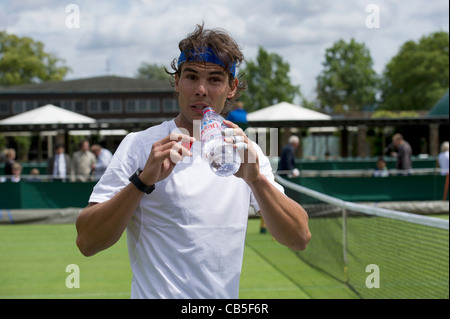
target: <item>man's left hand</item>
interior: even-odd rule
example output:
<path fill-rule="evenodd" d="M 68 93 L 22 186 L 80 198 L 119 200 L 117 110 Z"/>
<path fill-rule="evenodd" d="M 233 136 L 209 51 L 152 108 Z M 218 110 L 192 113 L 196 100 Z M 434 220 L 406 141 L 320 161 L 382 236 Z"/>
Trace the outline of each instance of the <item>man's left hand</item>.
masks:
<path fill-rule="evenodd" d="M 224 120 L 224 124 L 228 127 L 233 129 L 232 134 L 228 133 L 225 137 L 225 142 L 234 144 L 233 147 L 237 149 L 241 157 L 242 162 L 240 167 L 238 171 L 234 175 L 237 177 L 243 178 L 247 183 L 251 183 L 256 180 L 259 176 L 259 164 L 257 152 L 253 144 L 240 127 L 234 123 L 230 121 Z"/>

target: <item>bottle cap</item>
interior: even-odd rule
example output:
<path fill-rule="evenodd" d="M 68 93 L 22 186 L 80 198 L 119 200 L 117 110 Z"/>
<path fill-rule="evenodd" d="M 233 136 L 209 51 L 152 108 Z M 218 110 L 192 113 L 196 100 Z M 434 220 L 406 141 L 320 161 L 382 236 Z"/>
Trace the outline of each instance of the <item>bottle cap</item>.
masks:
<path fill-rule="evenodd" d="M 203 115 L 208 112 L 213 111 L 214 112 L 213 108 L 211 107 L 207 107 L 203 109 Z"/>

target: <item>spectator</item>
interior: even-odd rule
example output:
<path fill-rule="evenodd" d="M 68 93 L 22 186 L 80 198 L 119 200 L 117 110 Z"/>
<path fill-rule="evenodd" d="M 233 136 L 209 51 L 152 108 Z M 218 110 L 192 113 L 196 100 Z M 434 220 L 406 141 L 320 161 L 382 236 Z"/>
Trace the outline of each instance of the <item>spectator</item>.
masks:
<path fill-rule="evenodd" d="M 55 153 L 53 157 L 48 160 L 47 169 L 47 175 L 52 175 L 53 179 L 60 180 L 64 180 L 70 175 L 71 169 L 71 160 L 69 155 L 65 153 L 65 149 L 63 144 L 56 144 L 54 149 Z"/>
<path fill-rule="evenodd" d="M 373 175 L 375 177 L 385 177 L 389 176 L 389 171 L 388 171 L 386 163 L 383 157 L 381 156 L 380 156 L 377 161 L 376 164 L 376 168 Z"/>
<path fill-rule="evenodd" d="M 30 175 L 27 180 L 31 182 L 39 182 L 41 181 L 40 176 L 40 172 L 38 168 L 34 168 L 30 170 Z"/>
<path fill-rule="evenodd" d="M 21 179 L 22 167 L 19 163 L 15 162 L 12 165 L 12 171 L 11 182 L 16 182 L 14 183 L 20 182 Z"/>
<path fill-rule="evenodd" d="M 12 168 L 13 164 L 15 163 L 16 153 L 15 149 L 11 148 L 10 148 L 5 151 L 5 155 L 6 159 L 4 169 L 4 175 L 13 175 Z"/>
<path fill-rule="evenodd" d="M 411 158 L 412 154 L 412 149 L 409 143 L 405 141 L 402 135 L 397 133 L 393 137 L 392 141 L 394 149 L 398 152 L 392 152 L 391 155 L 397 158 L 396 168 L 399 170 L 401 175 L 409 175 L 412 170 L 412 162 Z"/>
<path fill-rule="evenodd" d="M 96 165 L 96 160 L 95 156 L 89 149 L 90 144 L 88 140 L 82 140 L 79 145 L 79 150 L 73 154 L 72 163 L 72 172 L 74 175 L 74 180 L 77 181 L 84 181 L 82 182 L 88 181 L 92 172 L 92 165 Z"/>
<path fill-rule="evenodd" d="M 438 156 L 437 163 L 439 168 L 440 167 L 441 169 L 441 175 L 446 176 L 449 172 L 449 143 L 450 142 L 446 141 L 441 144 L 441 151 Z"/>
<path fill-rule="evenodd" d="M 242 102 L 237 102 L 234 110 L 230 112 L 226 119 L 233 122 L 243 129 L 244 130 L 248 127 L 247 114 L 247 113 L 244 108 L 244 106 Z"/>
<path fill-rule="evenodd" d="M 107 167 L 112 157 L 112 153 L 107 149 L 103 148 L 99 145 L 95 144 L 96 145 L 91 146 L 91 152 L 95 155 L 97 159 L 96 163 L 91 166 L 94 171 L 95 176 L 96 180 L 99 180 L 106 170 Z"/>
<path fill-rule="evenodd" d="M 278 166 L 278 171 L 281 171 L 280 175 L 287 175 L 290 177 L 295 177 L 299 176 L 299 170 L 295 168 L 295 151 L 299 145 L 299 139 L 296 135 L 289 136 L 288 144 L 282 148 L 282 152 Z"/>

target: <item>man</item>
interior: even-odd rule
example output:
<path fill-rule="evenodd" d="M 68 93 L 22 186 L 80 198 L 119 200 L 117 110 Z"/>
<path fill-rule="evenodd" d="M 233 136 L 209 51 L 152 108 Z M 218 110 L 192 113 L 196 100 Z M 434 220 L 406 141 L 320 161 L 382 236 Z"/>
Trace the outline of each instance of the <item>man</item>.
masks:
<path fill-rule="evenodd" d="M 244 106 L 242 102 L 237 102 L 235 107 L 234 110 L 229 113 L 226 119 L 236 124 L 245 131 L 248 128 L 247 113 L 244 108 Z"/>
<path fill-rule="evenodd" d="M 393 136 L 392 141 L 394 149 L 398 151 L 391 154 L 397 158 L 396 167 L 398 171 L 399 169 L 399 174 L 404 175 L 410 175 L 412 168 L 412 162 L 411 158 L 412 154 L 412 149 L 409 143 L 405 140 L 401 134 L 398 133 Z"/>
<path fill-rule="evenodd" d="M 180 43 L 180 57 L 172 63 L 175 90 L 178 95 L 180 112 L 176 118 L 138 133 L 129 133 L 116 151 L 105 173 L 93 190 L 88 207 L 83 210 L 77 220 L 77 244 L 83 255 L 90 256 L 113 245 L 126 229 L 130 261 L 133 272 L 131 298 L 237 298 L 247 224 L 249 203 L 265 218 L 268 227 L 274 238 L 291 248 L 300 250 L 305 248 L 310 238 L 306 213 L 301 206 L 283 194 L 281 186 L 274 182 L 269 161 L 262 153 L 259 147 L 251 141 L 237 125 L 228 121 L 223 122 L 246 144 L 243 154 L 243 162 L 235 176 L 221 177 L 214 174 L 206 161 L 201 159 L 201 144 L 192 135 L 199 135 L 199 128 L 193 125 L 201 121 L 203 108 L 210 106 L 219 114 L 230 108 L 244 86 L 235 75 L 236 66 L 243 61 L 243 55 L 234 40 L 225 32 L 218 30 L 207 30 L 198 25 L 196 30 Z"/>
<path fill-rule="evenodd" d="M 96 164 L 92 164 L 92 168 L 94 171 L 95 176 L 96 180 L 99 180 L 106 170 L 107 167 L 112 157 L 112 153 L 107 149 L 103 148 L 99 145 L 95 144 L 91 146 L 91 152 L 96 156 L 97 160 Z"/>
<path fill-rule="evenodd" d="M 47 167 L 47 175 L 51 176 L 57 180 L 64 180 L 70 176 L 71 168 L 71 160 L 69 155 L 65 153 L 65 149 L 63 144 L 56 144 L 54 149 L 55 155 L 48 160 Z"/>
<path fill-rule="evenodd" d="M 73 180 L 85 182 L 89 180 L 92 172 L 92 165 L 95 165 L 96 161 L 96 157 L 89 149 L 90 145 L 88 140 L 82 140 L 79 145 L 79 151 L 74 152 L 72 160 L 72 172 L 74 176 Z"/>
<path fill-rule="evenodd" d="M 446 141 L 441 144 L 441 149 L 437 159 L 437 165 L 441 170 L 441 175 L 444 176 L 448 174 L 449 172 L 449 143 L 450 142 Z"/>
<path fill-rule="evenodd" d="M 287 175 L 290 177 L 295 177 L 299 176 L 299 170 L 295 168 L 295 151 L 299 145 L 299 139 L 296 135 L 289 136 L 288 144 L 283 147 L 282 151 L 278 165 L 278 171 L 280 171 L 280 175 Z"/>

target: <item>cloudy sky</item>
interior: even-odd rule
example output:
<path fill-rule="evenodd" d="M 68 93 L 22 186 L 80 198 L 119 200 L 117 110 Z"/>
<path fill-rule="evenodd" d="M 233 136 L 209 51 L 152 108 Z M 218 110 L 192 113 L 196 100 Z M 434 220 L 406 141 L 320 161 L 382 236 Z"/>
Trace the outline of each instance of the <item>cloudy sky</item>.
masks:
<path fill-rule="evenodd" d="M 194 29 L 195 25 L 204 21 L 207 28 L 225 28 L 242 47 L 247 59 L 255 59 L 259 45 L 282 56 L 291 66 L 291 80 L 300 86 L 303 93 L 309 99 L 314 98 L 315 77 L 321 72 L 325 50 L 341 39 L 347 41 L 353 38 L 366 44 L 370 50 L 376 71 L 380 74 L 388 61 L 396 54 L 403 43 L 409 40 L 417 41 L 421 37 L 435 31 L 449 31 L 449 3 L 444 0 L 338 0 L 193 0 L 189 1 L 173 0 L 133 0 L 129 1 L 109 0 L 0 0 L 0 29 L 21 36 L 28 36 L 43 42 L 46 50 L 66 60 L 66 64 L 74 70 L 66 77 L 70 79 L 105 75 L 134 76 L 141 62 L 157 63 L 168 66 L 173 58 L 178 57 L 178 42 Z M 74 20 L 68 17 L 76 12 L 66 7 L 74 3 L 79 9 L 79 28 L 71 28 Z M 376 23 L 371 17 L 378 15 L 373 7 L 379 10 L 379 28 L 369 28 L 367 22 Z"/>

